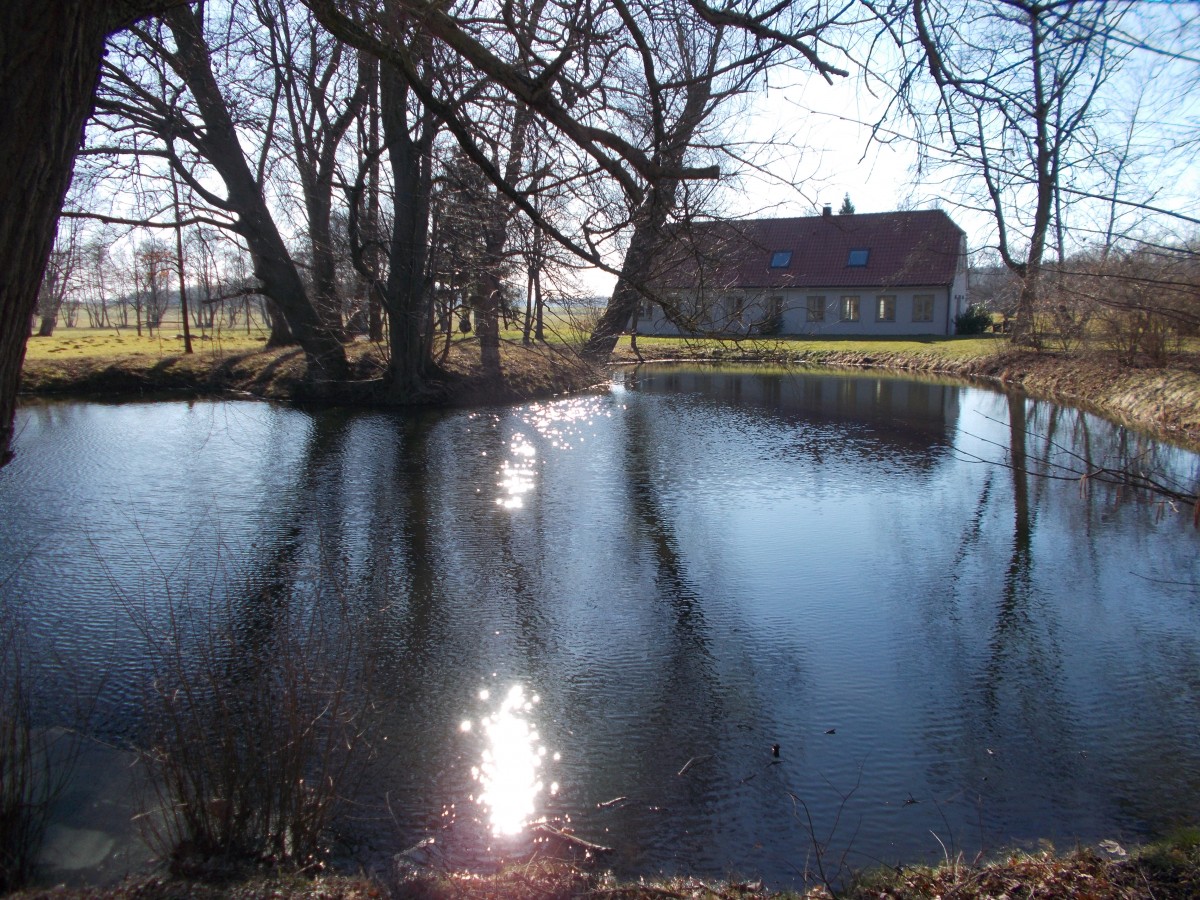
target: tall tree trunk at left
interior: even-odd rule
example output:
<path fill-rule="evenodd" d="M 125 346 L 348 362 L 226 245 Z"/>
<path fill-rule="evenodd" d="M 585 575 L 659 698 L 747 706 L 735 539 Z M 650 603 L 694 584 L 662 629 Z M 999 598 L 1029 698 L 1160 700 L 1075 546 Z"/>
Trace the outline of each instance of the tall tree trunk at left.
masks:
<path fill-rule="evenodd" d="M 106 36 L 123 24 L 166 7 L 166 2 L 106 2 L 102 0 L 5 0 L 0 5 L 0 177 L 0 466 L 10 458 L 16 400 L 27 338 L 43 272 L 52 246 L 57 219 L 69 183 L 85 120 L 90 115 Z"/>

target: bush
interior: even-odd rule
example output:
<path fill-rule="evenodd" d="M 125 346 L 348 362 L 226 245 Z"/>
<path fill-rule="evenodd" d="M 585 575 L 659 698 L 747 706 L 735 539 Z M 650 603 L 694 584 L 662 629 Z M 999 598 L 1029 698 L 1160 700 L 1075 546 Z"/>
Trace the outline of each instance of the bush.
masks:
<path fill-rule="evenodd" d="M 964 312 L 955 317 L 955 327 L 957 335 L 979 335 L 988 331 L 992 324 L 991 314 L 981 304 L 973 304 Z"/>
<path fill-rule="evenodd" d="M 327 615 L 321 600 L 266 589 L 198 612 L 186 605 L 173 605 L 166 633 L 142 625 L 155 671 L 150 697 L 150 735 L 144 752 L 154 813 L 144 817 L 148 839 L 158 852 L 170 858 L 175 871 L 190 874 L 220 873 L 249 863 L 305 869 L 319 864 L 324 839 L 351 781 L 360 771 L 364 719 L 367 708 L 363 660 L 370 658 L 352 639 L 344 612 Z M 259 621 L 247 627 L 247 610 Z"/>
<path fill-rule="evenodd" d="M 783 316 L 781 312 L 767 317 L 761 324 L 758 329 L 758 333 L 763 336 L 776 336 L 782 333 L 783 325 Z"/>
<path fill-rule="evenodd" d="M 32 685 L 35 679 L 23 624 L 11 610 L 0 610 L 0 894 L 24 886 L 33 873 L 35 863 L 43 842 L 52 806 L 64 789 L 73 769 L 79 746 L 75 732 L 35 727 Z"/>

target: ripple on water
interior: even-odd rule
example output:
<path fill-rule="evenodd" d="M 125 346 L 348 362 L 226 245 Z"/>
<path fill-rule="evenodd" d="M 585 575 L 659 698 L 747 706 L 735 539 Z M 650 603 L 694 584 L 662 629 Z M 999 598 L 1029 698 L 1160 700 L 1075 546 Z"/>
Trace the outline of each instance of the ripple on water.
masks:
<path fill-rule="evenodd" d="M 969 852 L 1014 841 L 1139 836 L 1183 815 L 1200 781 L 1200 622 L 1193 588 L 1200 575 L 1190 522 L 1108 496 L 1081 499 L 1077 484 L 1014 481 L 1012 470 L 977 461 L 1009 435 L 1010 398 L 936 385 L 885 383 L 874 377 L 767 379 L 648 378 L 613 395 L 424 417 L 220 404 L 25 407 L 18 459 L 0 473 L 0 573 L 5 593 L 34 612 L 33 629 L 73 671 L 95 671 L 132 732 L 145 671 L 131 609 L 161 623 L 167 596 L 201 604 L 215 598 L 252 614 L 265 576 L 280 597 L 325 594 L 358 619 L 378 649 L 379 751 L 361 797 L 366 845 L 382 859 L 428 835 L 459 836 L 477 860 L 502 841 L 481 798 L 499 801 L 490 784 L 520 784 L 512 824 L 545 815 L 618 850 L 611 864 L 624 875 L 676 870 L 721 877 L 734 867 L 792 886 L 815 841 L 857 863 L 941 856 L 941 841 Z M 1092 448 L 1116 446 L 1121 436 L 1087 420 Z M 1040 404 L 1027 404 L 1030 431 L 1047 423 Z M 486 741 L 503 735 L 520 753 L 504 751 Z M 1176 469 L 1195 471 L 1195 458 L 1171 458 Z"/>

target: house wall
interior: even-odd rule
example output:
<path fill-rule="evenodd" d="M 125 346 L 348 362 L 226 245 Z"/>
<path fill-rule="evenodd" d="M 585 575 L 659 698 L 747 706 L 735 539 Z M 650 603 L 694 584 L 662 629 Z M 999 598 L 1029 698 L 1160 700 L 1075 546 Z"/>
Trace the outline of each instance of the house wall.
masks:
<path fill-rule="evenodd" d="M 969 306 L 969 287 L 967 243 L 965 236 L 961 239 L 959 256 L 954 281 L 950 289 L 951 305 L 949 334 L 954 332 L 954 317 L 965 312 Z"/>
<path fill-rule="evenodd" d="M 882 336 L 953 334 L 955 316 L 966 308 L 967 285 L 965 266 L 953 285 L 895 289 L 840 288 L 751 291 L 731 291 L 710 305 L 712 312 L 700 323 L 705 333 L 740 335 L 760 333 L 769 321 L 773 298 L 781 298 L 782 316 L 776 335 L 859 335 Z M 682 331 L 657 308 L 650 317 L 644 309 L 638 321 L 638 333 L 648 335 L 679 335 Z M 844 320 L 842 310 L 844 297 L 858 297 L 858 319 Z M 823 297 L 824 319 L 819 321 L 809 315 L 809 297 Z M 891 297 L 892 320 L 878 318 L 880 297 Z M 914 311 L 923 304 L 931 305 L 928 321 L 914 321 Z M 728 310 L 741 306 L 741 314 L 731 315 Z"/>

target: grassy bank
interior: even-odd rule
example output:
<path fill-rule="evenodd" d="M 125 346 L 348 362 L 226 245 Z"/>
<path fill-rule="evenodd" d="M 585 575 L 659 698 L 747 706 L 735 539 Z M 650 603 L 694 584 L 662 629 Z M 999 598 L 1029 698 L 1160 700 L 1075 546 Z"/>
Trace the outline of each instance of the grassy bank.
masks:
<path fill-rule="evenodd" d="M 1014 853 L 985 864 L 973 865 L 954 859 L 936 867 L 907 867 L 860 874 L 845 887 L 817 885 L 804 892 L 776 893 L 753 881 L 706 882 L 689 876 L 621 883 L 604 873 L 551 859 L 534 860 L 486 877 L 464 873 L 431 873 L 384 879 L 326 876 L 311 880 L 298 876 L 257 876 L 215 884 L 151 876 L 133 879 L 115 888 L 35 891 L 11 895 L 26 900 L 181 900 L 185 898 L 247 900 L 366 900 L 370 898 L 412 898 L 416 900 L 452 900 L 493 898 L 500 900 L 766 900 L 843 898 L 847 900 L 1004 900 L 1077 897 L 1081 900 L 1190 900 L 1200 895 L 1200 830 L 1192 829 L 1167 840 L 1129 853 L 1111 843 L 1104 852 L 1085 849 L 1067 853 Z"/>
<path fill-rule="evenodd" d="M 270 399 L 373 405 L 390 402 L 382 386 L 387 362 L 383 347 L 361 340 L 346 345 L 351 377 L 347 382 L 315 384 L 307 379 L 303 352 L 295 347 L 267 349 L 263 337 L 236 335 L 209 341 L 196 340 L 194 354 L 183 354 L 183 340 L 77 329 L 60 329 L 50 338 L 30 338 L 21 382 L 21 392 L 35 395 L 136 396 L 159 394 L 255 396 Z M 477 339 L 455 339 L 421 402 L 449 405 L 520 401 L 586 389 L 604 381 L 604 374 L 561 346 L 544 344 L 525 347 L 511 340 L 502 346 L 503 384 L 486 380 L 479 368 Z"/>
<path fill-rule="evenodd" d="M 793 366 L 872 368 L 943 375 L 1021 389 L 1033 396 L 1078 406 L 1194 449 L 1200 448 L 1200 345 L 1175 355 L 1169 366 L 1123 366 L 1113 354 L 1100 351 L 1071 354 L 1016 349 L 1002 336 L 876 340 L 842 339 L 693 340 L 641 337 L 634 351 L 627 336 L 620 340 L 613 361 L 628 364 L 644 361 L 767 362 Z M 348 345 L 353 380 L 316 388 L 306 380 L 303 356 L 296 348 L 266 350 L 262 335 L 234 333 L 196 342 L 197 352 L 185 357 L 180 338 L 62 328 L 52 337 L 30 339 L 21 388 L 28 393 L 121 396 L 171 392 L 195 395 L 236 394 L 278 399 L 371 404 L 388 402 L 380 390 L 385 363 L 382 348 L 362 341 Z M 603 381 L 603 374 L 581 362 L 572 350 L 569 334 L 562 342 L 523 347 L 516 332 L 506 335 L 503 352 L 504 385 L 489 383 L 479 372 L 477 340 L 457 337 L 443 365 L 444 374 L 424 400 L 452 405 L 523 400 L 584 389 Z"/>

